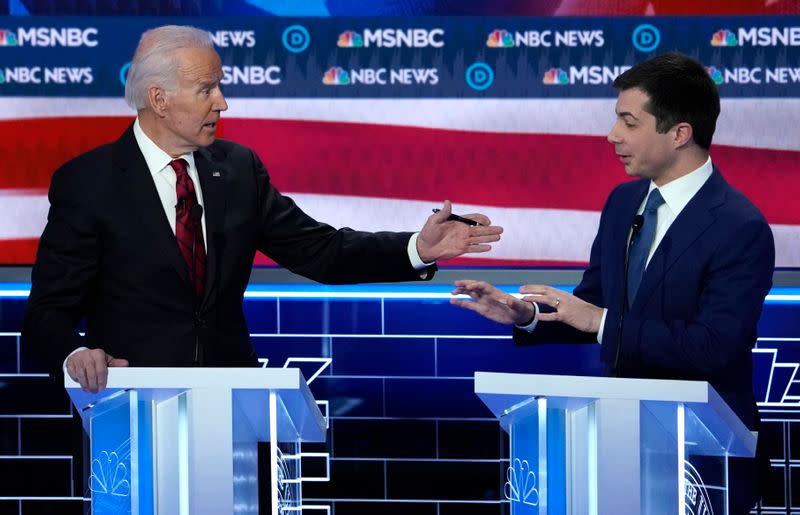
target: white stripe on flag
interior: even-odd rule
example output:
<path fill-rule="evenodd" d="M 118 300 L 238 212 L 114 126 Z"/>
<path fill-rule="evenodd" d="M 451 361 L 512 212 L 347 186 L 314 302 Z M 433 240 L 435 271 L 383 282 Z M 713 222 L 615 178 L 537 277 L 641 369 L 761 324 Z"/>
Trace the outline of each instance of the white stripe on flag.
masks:
<path fill-rule="evenodd" d="M 223 118 L 299 120 L 375 124 L 494 133 L 547 134 L 606 136 L 614 122 L 614 99 L 304 99 L 229 98 L 229 108 Z M 795 120 L 800 119 L 800 98 L 729 98 L 722 101 L 722 110 L 714 140 L 716 144 L 750 148 L 786 150 L 800 150 Z M 135 116 L 134 112 L 119 98 L 4 97 L 0 99 L 0 120 L 28 119 L 54 117 L 116 116 Z"/>
<path fill-rule="evenodd" d="M 590 211 L 530 208 L 504 208 L 464 204 L 454 205 L 456 214 L 480 212 L 490 217 L 494 224 L 505 227 L 501 241 L 493 245 L 491 252 L 473 256 L 504 260 L 534 260 L 588 262 L 590 248 L 599 224 L 600 212 Z M 335 227 L 347 227 L 367 231 L 418 231 L 431 213 L 432 208 L 442 206 L 433 202 L 423 201 L 299 193 L 289 194 L 306 213 Z M 45 225 L 49 205 L 46 195 L 13 194 L 13 190 L 0 190 L 0 240 L 38 238 Z M 776 242 L 776 267 L 800 267 L 800 226 L 773 224 L 772 228 Z"/>

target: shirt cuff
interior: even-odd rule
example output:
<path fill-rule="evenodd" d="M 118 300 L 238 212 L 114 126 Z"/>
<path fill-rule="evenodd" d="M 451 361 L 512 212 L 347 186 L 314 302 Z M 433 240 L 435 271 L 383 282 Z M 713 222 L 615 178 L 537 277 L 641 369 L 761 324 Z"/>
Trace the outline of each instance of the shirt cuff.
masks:
<path fill-rule="evenodd" d="M 597 335 L 597 340 L 598 344 L 601 344 L 603 339 L 604 327 L 608 311 L 608 309 L 604 307 L 599 329 Z"/>
<path fill-rule="evenodd" d="M 65 359 L 62 365 L 62 371 L 66 376 L 67 372 L 66 367 L 68 359 L 74 354 L 80 351 L 89 349 L 86 347 L 79 347 L 71 352 Z"/>
<path fill-rule="evenodd" d="M 407 250 L 410 262 L 412 266 L 415 270 L 422 271 L 435 263 L 427 263 L 423 262 L 418 253 L 416 244 L 419 233 L 414 233 L 410 238 L 408 243 Z"/>
<path fill-rule="evenodd" d="M 529 324 L 525 325 L 515 325 L 518 329 L 529 332 L 533 332 L 538 322 L 537 317 L 539 313 L 538 305 L 533 301 L 534 311 L 534 315 L 532 320 Z"/>

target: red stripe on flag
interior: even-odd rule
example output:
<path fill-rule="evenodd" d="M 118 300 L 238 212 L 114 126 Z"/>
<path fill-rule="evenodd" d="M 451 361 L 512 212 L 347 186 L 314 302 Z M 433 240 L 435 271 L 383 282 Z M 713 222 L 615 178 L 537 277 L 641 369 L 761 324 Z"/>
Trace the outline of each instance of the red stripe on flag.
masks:
<path fill-rule="evenodd" d="M 609 143 L 597 136 L 506 134 L 345 123 L 237 119 L 228 121 L 226 135 L 231 139 L 255 149 L 270 171 L 273 181 L 282 191 L 438 201 L 448 198 L 454 202 L 505 207 L 528 207 L 600 211 L 609 191 L 627 178 Z M 715 146 L 712 150 L 714 160 L 728 180 L 755 202 L 772 224 L 800 224 L 800 211 L 795 206 L 795 192 L 800 190 L 800 152 Z"/>

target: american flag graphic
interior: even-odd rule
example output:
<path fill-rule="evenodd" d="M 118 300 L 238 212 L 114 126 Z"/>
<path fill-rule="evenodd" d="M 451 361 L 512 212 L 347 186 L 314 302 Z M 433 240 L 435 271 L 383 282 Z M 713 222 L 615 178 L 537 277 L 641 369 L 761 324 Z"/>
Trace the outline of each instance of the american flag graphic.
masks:
<path fill-rule="evenodd" d="M 614 99 L 277 99 L 231 98 L 217 135 L 253 148 L 266 166 L 276 187 L 318 220 L 362 230 L 418 230 L 434 208 L 449 198 L 458 214 L 481 212 L 506 229 L 502 240 L 489 253 L 444 263 L 476 265 L 580 265 L 586 262 L 605 199 L 614 186 L 628 178 L 605 137 L 614 121 Z M 31 264 L 48 211 L 47 189 L 52 172 L 66 160 L 118 137 L 135 117 L 121 98 L 0 98 L 0 152 L 5 156 L 0 181 L 0 263 Z M 800 186 L 800 136 L 796 125 L 800 99 L 724 98 L 711 155 L 726 179 L 753 201 L 766 216 L 775 235 L 778 267 L 800 267 L 800 211 L 796 199 Z M 271 262 L 259 255 L 257 265 Z"/>

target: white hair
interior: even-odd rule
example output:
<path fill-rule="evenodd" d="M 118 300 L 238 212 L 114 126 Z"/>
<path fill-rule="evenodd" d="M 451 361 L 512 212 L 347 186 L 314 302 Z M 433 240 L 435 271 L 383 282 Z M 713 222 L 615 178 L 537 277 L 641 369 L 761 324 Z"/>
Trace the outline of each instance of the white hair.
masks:
<path fill-rule="evenodd" d="M 125 98 L 128 105 L 137 110 L 148 107 L 148 89 L 154 85 L 159 86 L 168 91 L 174 90 L 177 86 L 177 61 L 175 57 L 175 52 L 180 49 L 189 48 L 196 49 L 213 48 L 213 43 L 208 32 L 194 27 L 187 26 L 167 25 L 149 30 L 143 33 L 133 57 L 128 73 L 125 89 Z"/>

